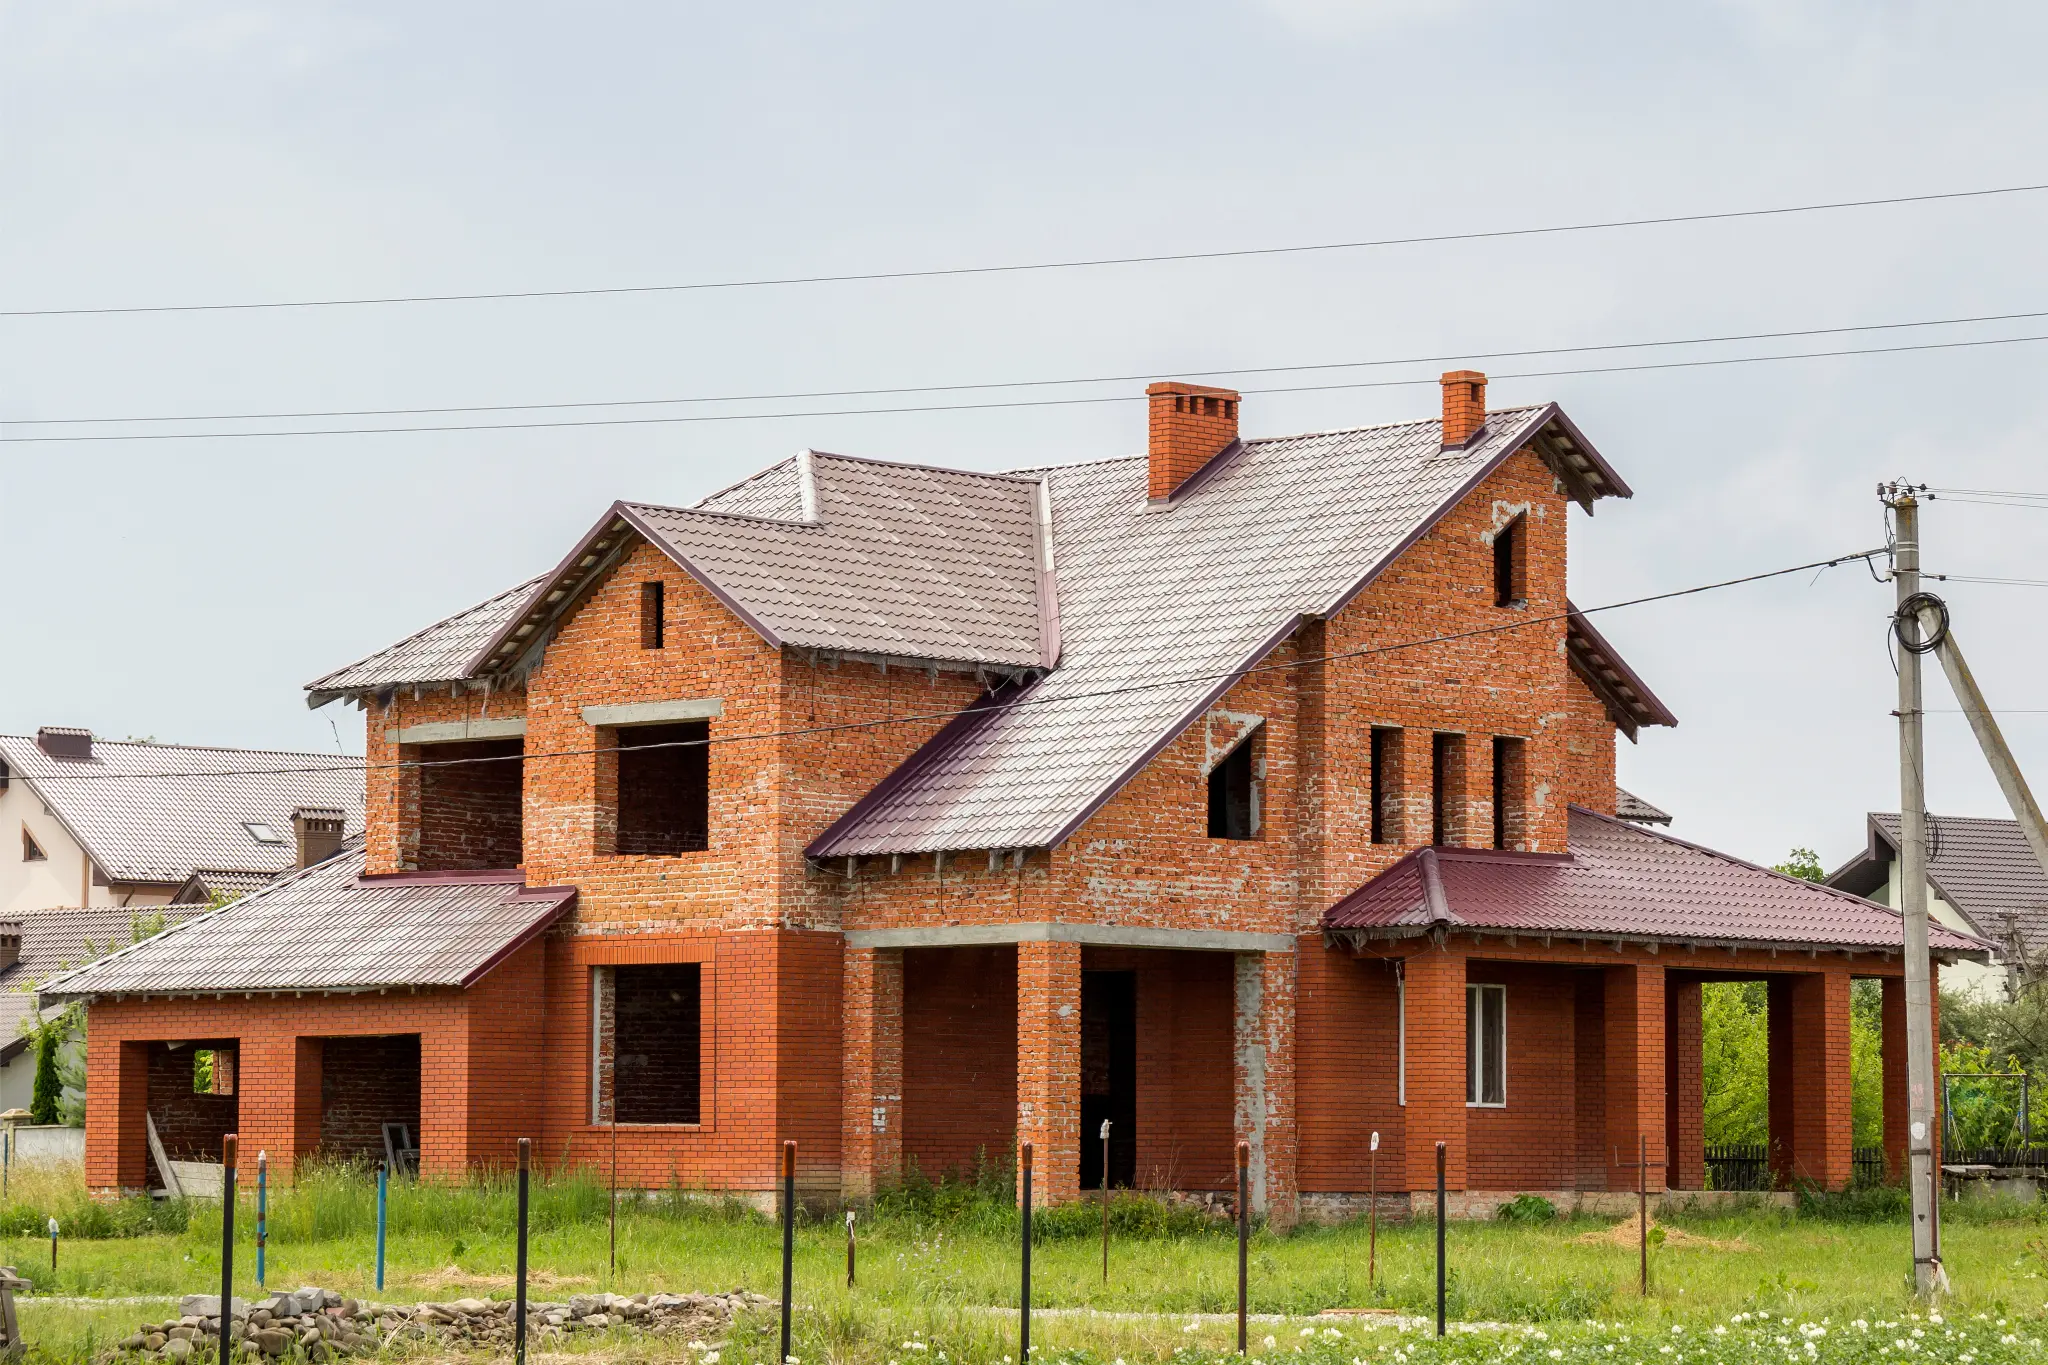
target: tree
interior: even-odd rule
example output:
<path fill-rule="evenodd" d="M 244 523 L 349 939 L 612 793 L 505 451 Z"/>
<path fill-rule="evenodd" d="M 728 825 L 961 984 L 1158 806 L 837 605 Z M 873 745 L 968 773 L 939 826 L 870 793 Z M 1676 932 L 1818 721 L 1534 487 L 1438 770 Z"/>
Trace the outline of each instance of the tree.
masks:
<path fill-rule="evenodd" d="M 1826 874 L 1815 851 L 1808 848 L 1796 847 L 1791 849 L 1785 861 L 1774 866 L 1772 870 L 1788 876 L 1815 882 L 1825 881 Z"/>
<path fill-rule="evenodd" d="M 36 1043 L 36 1063 L 30 1112 L 34 1124 L 56 1124 L 60 1120 L 59 1110 L 62 1082 L 59 1072 L 59 1038 L 56 1029 L 40 1030 Z"/>

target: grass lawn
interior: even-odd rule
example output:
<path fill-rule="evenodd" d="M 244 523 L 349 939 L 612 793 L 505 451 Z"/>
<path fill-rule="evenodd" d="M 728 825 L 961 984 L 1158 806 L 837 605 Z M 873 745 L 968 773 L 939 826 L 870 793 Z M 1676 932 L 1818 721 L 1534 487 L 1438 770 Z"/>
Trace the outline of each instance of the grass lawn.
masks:
<path fill-rule="evenodd" d="M 1983 1208 L 1948 1220 L 1943 1245 L 1956 1288 L 1941 1323 L 1911 1320 L 1905 1222 L 1881 1200 L 1842 1200 L 1796 1213 L 1763 1209 L 1672 1217 L 1677 1234 L 1654 1254 L 1652 1295 L 1637 1294 L 1635 1249 L 1605 1238 L 1602 1220 L 1451 1225 L 1450 1316 L 1507 1327 L 1454 1335 L 1444 1347 L 1380 1314 L 1305 1320 L 1332 1308 L 1432 1311 L 1433 1228 L 1423 1223 L 1381 1226 L 1378 1281 L 1369 1281 L 1364 1224 L 1254 1237 L 1250 1271 L 1252 1312 L 1294 1319 L 1254 1323 L 1253 1351 L 1313 1364 L 1371 1359 L 1638 1360 L 1669 1362 L 1954 1359 L 1965 1365 L 2048 1360 L 2048 1318 L 2048 1220 L 2039 1208 Z M 971 1192 L 925 1192 L 861 1216 L 858 1289 L 844 1286 L 844 1229 L 837 1221 L 806 1222 L 797 1235 L 795 1355 L 812 1365 L 993 1365 L 1016 1352 L 1017 1233 L 1012 1210 Z M 1197 1362 L 1234 1345 L 1235 1245 L 1231 1230 L 1133 1198 L 1119 1203 L 1106 1283 L 1092 1205 L 1047 1216 L 1033 1258 L 1038 1354 Z M 374 1291 L 374 1194 L 359 1174 L 332 1172 L 272 1200 L 267 1282 L 273 1289 L 313 1282 L 352 1295 L 393 1300 L 509 1295 L 513 1253 L 510 1187 L 393 1188 L 385 1292 Z M 531 1254 L 535 1298 L 593 1290 L 778 1289 L 779 1229 L 745 1208 L 678 1197 L 622 1201 L 617 1275 L 609 1271 L 604 1189 L 574 1177 L 536 1187 Z M 220 1219 L 216 1208 L 89 1207 L 71 1174 L 18 1182 L 0 1216 L 0 1257 L 36 1282 L 36 1295 L 110 1297 L 218 1291 Z M 163 1305 L 81 1305 L 28 1301 L 23 1331 L 49 1359 L 87 1359 Z M 772 1362 L 776 1347 L 770 1314 L 706 1349 L 622 1338 L 575 1341 L 567 1354 L 622 1359 L 689 1358 L 706 1365 Z M 254 1291 L 253 1209 L 238 1214 L 237 1286 Z M 52 1214 L 81 1235 L 60 1234 L 57 1272 L 50 1274 L 48 1239 L 28 1234 Z"/>

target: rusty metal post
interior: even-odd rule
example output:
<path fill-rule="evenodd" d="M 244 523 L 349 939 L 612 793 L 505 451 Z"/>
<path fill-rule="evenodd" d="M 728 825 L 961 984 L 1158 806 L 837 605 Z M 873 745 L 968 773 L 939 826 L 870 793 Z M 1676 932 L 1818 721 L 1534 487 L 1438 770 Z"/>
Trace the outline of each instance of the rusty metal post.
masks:
<path fill-rule="evenodd" d="M 609 1202 L 609 1234 L 610 1244 L 609 1257 L 610 1275 L 615 1279 L 616 1273 L 618 1162 L 618 1127 L 616 1111 L 616 1098 L 610 1121 L 611 1150 Z"/>
<path fill-rule="evenodd" d="M 778 1365 L 785 1365 L 791 1354 L 793 1247 L 795 1212 L 796 1141 L 786 1140 L 783 1145 L 782 1162 L 783 1190 L 783 1232 L 780 1352 Z"/>
<path fill-rule="evenodd" d="M 856 1282 L 855 1211 L 848 1209 L 845 1215 L 846 1243 L 846 1284 L 849 1289 L 855 1288 Z"/>
<path fill-rule="evenodd" d="M 231 1133 L 223 1137 L 223 1163 L 222 1186 L 223 1210 L 221 1285 L 220 1302 L 220 1341 L 223 1358 L 227 1354 L 233 1316 L 232 1305 L 233 1266 L 238 1136 Z"/>
<path fill-rule="evenodd" d="M 1638 1163 L 1639 1195 L 1640 1291 L 1646 1298 L 1649 1292 L 1649 1220 L 1647 1210 L 1647 1172 L 1648 1168 L 1646 1135 L 1639 1134 L 1639 1159 Z"/>
<path fill-rule="evenodd" d="M 1019 1357 L 1020 1365 L 1029 1365 L 1031 1313 L 1031 1265 L 1033 1210 L 1033 1143 L 1026 1141 L 1021 1144 L 1020 1157 L 1021 1192 L 1021 1230 L 1020 1342 Z"/>
<path fill-rule="evenodd" d="M 1107 1284 L 1108 1272 L 1110 1201 L 1109 1159 L 1111 1121 L 1104 1119 L 1100 1130 L 1102 1153 L 1101 1201 L 1102 1205 L 1102 1241 L 1101 1256 L 1103 1282 Z"/>
<path fill-rule="evenodd" d="M 1447 1205 L 1446 1194 L 1446 1161 L 1447 1143 L 1440 1141 L 1435 1145 L 1436 1167 L 1436 1335 L 1440 1338 L 1446 1334 L 1446 1266 L 1445 1262 Z"/>
<path fill-rule="evenodd" d="M 257 1162 L 256 1230 L 255 1241 L 256 1263 L 256 1282 L 259 1289 L 264 1287 L 266 1278 L 267 1214 L 267 1151 L 259 1150 Z"/>
<path fill-rule="evenodd" d="M 1374 1130 L 1370 1135 L 1369 1232 L 1369 1287 L 1376 1288 L 1377 1193 L 1376 1166 L 1381 1134 Z"/>
<path fill-rule="evenodd" d="M 524 1365 L 526 1355 L 530 1153 L 530 1139 L 522 1137 L 518 1141 L 516 1240 L 515 1271 L 515 1358 L 519 1365 Z"/>
<path fill-rule="evenodd" d="M 1237 1349 L 1240 1356 L 1247 1355 L 1248 1246 L 1250 1225 L 1249 1198 L 1249 1141 L 1239 1140 L 1236 1151 L 1237 1169 Z"/>

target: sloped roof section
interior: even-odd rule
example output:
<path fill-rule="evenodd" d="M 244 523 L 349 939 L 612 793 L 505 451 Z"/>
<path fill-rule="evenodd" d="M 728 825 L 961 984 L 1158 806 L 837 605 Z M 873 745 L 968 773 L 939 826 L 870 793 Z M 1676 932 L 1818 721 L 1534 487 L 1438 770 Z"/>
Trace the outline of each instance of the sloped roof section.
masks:
<path fill-rule="evenodd" d="M 1903 951 L 1903 926 L 1898 912 L 1831 887 L 1791 877 L 1630 823 L 1573 806 L 1569 814 L 1569 853 L 1548 855 L 1447 848 L 1420 849 L 1324 912 L 1325 933 L 1358 939 L 1415 937 L 1435 930 L 1569 936 L 1705 946 L 1819 950 Z M 1985 960 L 1990 943 L 1931 925 L 1931 947 L 1943 958 Z"/>
<path fill-rule="evenodd" d="M 1048 668 L 1059 658 L 1051 557 L 1037 479 L 868 460 L 808 451 L 691 509 L 621 501 L 541 583 L 468 661 L 470 675 L 512 669 L 546 643 L 551 627 L 641 539 L 659 546 L 770 644 L 1012 670 Z"/>
<path fill-rule="evenodd" d="M 1539 443 L 1562 420 L 1553 405 L 1492 412 L 1481 436 L 1463 448 L 1443 449 L 1438 421 L 1242 442 L 1213 463 L 1163 510 L 1148 507 L 1144 457 L 1045 469 L 1058 556 L 1060 668 L 1039 680 L 1004 692 L 945 730 L 809 847 L 817 857 L 1056 845 L 1305 618 L 1336 612 L 1467 492 L 1516 450 Z"/>
<path fill-rule="evenodd" d="M 519 608 L 542 579 L 535 578 L 435 623 L 394 644 L 306 684 L 309 705 L 316 708 L 334 700 L 404 684 L 444 683 L 465 680 L 470 660 Z"/>
<path fill-rule="evenodd" d="M 1632 823 L 1666 825 L 1672 824 L 1673 816 L 1625 789 L 1616 788 L 1616 817 Z"/>
<path fill-rule="evenodd" d="M 1620 656 L 1581 611 L 1567 603 L 1566 654 L 1573 668 L 1602 702 L 1614 724 L 1634 742 L 1642 726 L 1677 726 L 1677 719 Z"/>
<path fill-rule="evenodd" d="M 26 915 L 20 921 L 21 942 L 18 960 L 0 971 L 0 1065 L 22 1052 L 29 1040 L 20 1033 L 21 1022 L 33 1014 L 37 998 L 31 986 L 135 942 L 135 934 L 160 915 L 165 924 L 177 923 L 192 914 L 192 907 L 163 906 L 132 908 L 57 908 Z"/>
<path fill-rule="evenodd" d="M 1928 878 L 1945 901 L 1956 907 L 1983 933 L 2001 939 L 2015 932 L 2030 954 L 2048 950 L 2048 880 L 2016 820 L 1930 815 Z M 1884 886 L 1902 840 L 1900 816 L 1895 812 L 1878 812 L 1868 815 L 1870 847 L 1862 857 L 1829 877 L 1830 883 L 1852 889 Z"/>
<path fill-rule="evenodd" d="M 363 831 L 366 778 L 359 763 L 338 755 L 93 740 L 90 759 L 53 758 L 30 736 L 0 735 L 0 758 L 16 777 L 27 781 L 110 881 L 181 884 L 199 867 L 273 876 L 295 865 L 291 815 L 299 806 L 340 809 L 349 834 Z M 252 835 L 248 824 L 268 825 L 283 841 L 265 844 Z"/>
<path fill-rule="evenodd" d="M 45 1000 L 62 1001 L 112 995 L 172 995 L 285 991 L 354 992 L 391 988 L 466 987 L 543 929 L 574 901 L 574 887 L 527 888 L 518 872 L 425 874 L 363 879 L 364 855 L 359 847 L 205 915 L 184 922 L 105 959 L 47 982 L 40 993 Z"/>

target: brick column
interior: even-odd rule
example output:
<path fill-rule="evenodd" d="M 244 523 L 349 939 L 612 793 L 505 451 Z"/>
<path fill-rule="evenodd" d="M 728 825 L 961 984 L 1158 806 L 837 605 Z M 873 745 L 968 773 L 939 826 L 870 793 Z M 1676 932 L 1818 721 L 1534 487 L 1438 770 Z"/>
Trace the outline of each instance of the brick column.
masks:
<path fill-rule="evenodd" d="M 1034 1199 L 1042 1205 L 1070 1200 L 1079 1196 L 1081 968 L 1081 949 L 1078 943 L 1033 941 L 1018 944 L 1017 1023 L 1017 1138 L 1033 1142 L 1035 1150 Z"/>
<path fill-rule="evenodd" d="M 88 1012 L 87 1107 L 85 1181 L 94 1190 L 142 1190 L 153 1183 L 145 1126 L 148 1097 L 148 1044 L 95 1036 Z"/>
<path fill-rule="evenodd" d="M 1463 1191 L 1467 1182 L 1467 1055 L 1466 958 L 1461 950 L 1430 948 L 1404 960 L 1406 1094 L 1404 1148 L 1407 1188 L 1418 1209 L 1430 1204 L 1435 1184 L 1435 1142 L 1446 1141 L 1446 1188 Z"/>
<path fill-rule="evenodd" d="M 1793 1061 L 1796 1042 L 1793 1026 L 1793 983 L 1790 977 L 1772 976 L 1767 981 L 1767 1098 L 1769 1158 L 1775 1189 L 1790 1189 L 1793 1179 L 1792 1158 L 1796 1083 Z"/>
<path fill-rule="evenodd" d="M 902 1148 L 903 952 L 899 950 L 848 947 L 843 958 L 844 1040 L 842 1098 L 842 1195 L 847 1198 L 865 1198 L 900 1181 Z"/>
<path fill-rule="evenodd" d="M 1889 1179 L 1903 1181 L 1908 1174 L 1909 1146 L 1908 1138 L 1909 1108 L 1906 992 L 1903 976 L 1888 976 L 1881 980 L 1881 1061 L 1883 1092 L 1883 1142 Z"/>
<path fill-rule="evenodd" d="M 1294 1040 L 1297 956 L 1290 952 L 1236 954 L 1233 1052 L 1235 1136 L 1250 1145 L 1250 1179 L 1253 1211 L 1266 1213 L 1277 1226 L 1290 1226 L 1296 1216 L 1297 1172 Z"/>
<path fill-rule="evenodd" d="M 1666 1034 L 1667 1156 L 1666 1180 L 1669 1187 L 1686 1190 L 1705 1189 L 1702 988 L 1697 979 L 1667 981 Z"/>
<path fill-rule="evenodd" d="M 1639 963 L 1604 970 L 1604 1075 L 1607 1189 L 1633 1190 L 1637 1185 L 1637 1171 L 1620 1163 L 1634 1163 L 1645 1138 L 1649 1160 L 1660 1160 L 1666 1148 L 1665 975 L 1661 964 Z M 1647 1174 L 1648 1187 L 1654 1191 L 1665 1188 L 1668 1176 L 1664 1167 L 1652 1167 Z"/>
<path fill-rule="evenodd" d="M 296 1037 L 288 1033 L 260 1033 L 246 1032 L 240 1042 L 236 1125 L 244 1162 L 252 1170 L 259 1151 L 267 1155 L 274 1178 L 288 1181 L 296 1162 L 317 1150 L 321 1139 L 322 1043 L 318 1037 Z"/>
<path fill-rule="evenodd" d="M 1846 968 L 1773 977 L 1770 990 L 1771 1100 L 1773 1161 L 1783 1180 L 1835 1189 L 1847 1187 L 1852 1175 L 1850 979 Z"/>

